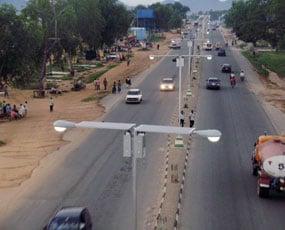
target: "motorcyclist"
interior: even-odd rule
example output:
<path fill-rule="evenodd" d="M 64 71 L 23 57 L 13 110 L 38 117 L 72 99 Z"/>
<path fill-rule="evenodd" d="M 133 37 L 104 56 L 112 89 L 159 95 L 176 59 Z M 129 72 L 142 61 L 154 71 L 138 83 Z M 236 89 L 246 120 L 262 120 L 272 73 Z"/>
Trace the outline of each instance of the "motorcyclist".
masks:
<path fill-rule="evenodd" d="M 236 84 L 236 78 L 234 73 L 231 73 L 230 76 L 230 83 L 232 87 L 233 88 Z"/>
<path fill-rule="evenodd" d="M 243 70 L 240 72 L 240 77 L 241 81 L 244 81 L 245 77 L 245 74 Z"/>

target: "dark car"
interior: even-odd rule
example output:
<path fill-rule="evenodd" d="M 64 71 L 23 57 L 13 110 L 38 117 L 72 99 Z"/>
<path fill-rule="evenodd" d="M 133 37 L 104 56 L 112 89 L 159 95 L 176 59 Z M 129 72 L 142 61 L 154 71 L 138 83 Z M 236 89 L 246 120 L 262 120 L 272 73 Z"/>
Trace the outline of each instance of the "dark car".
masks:
<path fill-rule="evenodd" d="M 206 81 L 206 88 L 209 89 L 215 89 L 219 90 L 221 87 L 221 83 L 220 79 L 216 78 L 208 78 Z"/>
<path fill-rule="evenodd" d="M 44 230 L 60 230 L 64 229 L 73 230 L 92 230 L 92 224 L 90 215 L 88 209 L 83 207 L 65 207 L 67 208 L 63 208 L 55 214 L 55 216 L 49 221 L 48 225 L 44 227 Z"/>
<path fill-rule="evenodd" d="M 229 64 L 223 64 L 222 67 L 221 71 L 224 73 L 231 73 L 232 71 L 231 65 Z"/>
<path fill-rule="evenodd" d="M 219 49 L 218 54 L 218 56 L 226 56 L 226 52 L 225 49 Z"/>

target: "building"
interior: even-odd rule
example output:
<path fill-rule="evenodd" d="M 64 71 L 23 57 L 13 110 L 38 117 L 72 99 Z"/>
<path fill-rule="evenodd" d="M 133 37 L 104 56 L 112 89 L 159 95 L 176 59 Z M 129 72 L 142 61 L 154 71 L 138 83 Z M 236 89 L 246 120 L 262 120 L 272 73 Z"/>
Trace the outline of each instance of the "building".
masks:
<path fill-rule="evenodd" d="M 153 9 L 139 9 L 138 11 L 137 9 L 135 24 L 134 26 L 137 27 L 142 27 L 146 29 L 148 31 L 153 30 L 158 28 L 156 28 L 155 19 L 155 14 Z"/>

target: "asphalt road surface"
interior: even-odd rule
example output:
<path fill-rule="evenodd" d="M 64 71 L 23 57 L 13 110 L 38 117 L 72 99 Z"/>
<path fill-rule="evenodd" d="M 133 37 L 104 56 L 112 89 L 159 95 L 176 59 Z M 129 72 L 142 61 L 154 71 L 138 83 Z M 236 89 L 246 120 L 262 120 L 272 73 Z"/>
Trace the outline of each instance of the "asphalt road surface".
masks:
<path fill-rule="evenodd" d="M 236 61 L 228 48 L 226 57 L 216 57 L 210 62 L 204 62 L 200 87 L 198 114 L 195 126 L 200 129 L 215 128 L 222 131 L 222 138 L 219 143 L 213 144 L 196 137 L 191 148 L 190 163 L 188 167 L 186 178 L 186 184 L 183 197 L 180 229 L 203 230 L 219 230 L 223 229 L 240 230 L 266 230 L 270 229 L 279 230 L 285 229 L 285 200 L 284 196 L 276 195 L 269 199 L 261 199 L 256 196 L 256 178 L 251 175 L 251 155 L 256 138 L 266 130 L 269 134 L 275 132 L 271 123 L 257 99 L 247 88 L 245 83 L 238 82 L 237 86 L 233 89 L 229 86 L 228 74 L 221 74 L 221 64 L 228 63 L 232 65 L 234 71 L 240 71 L 241 67 L 237 66 Z M 222 82 L 222 89 L 218 91 L 204 89 L 206 77 L 219 77 Z M 212 31 L 210 37 L 213 42 L 223 42 L 221 34 L 217 31 Z M 213 56 L 218 52 L 212 51 Z"/>
<path fill-rule="evenodd" d="M 23 205 L 0 225 L 0 229 L 24 229 L 37 230 L 42 228 L 58 208 L 66 206 L 87 206 L 92 216 L 94 229 L 123 230 L 132 229 L 132 187 L 131 160 L 123 158 L 122 153 L 123 136 L 121 132 L 99 130 L 95 132 L 75 150 L 69 154 L 68 158 L 61 167 L 50 173 L 50 177 L 37 188 L 30 197 L 23 197 Z M 159 83 L 163 77 L 175 77 L 178 87 L 178 70 L 171 58 L 166 58 L 155 68 L 149 74 L 139 86 L 143 93 L 143 104 L 126 104 L 122 101 L 105 117 L 104 121 L 117 122 L 127 122 L 141 124 L 169 125 L 178 101 L 178 89 L 174 92 L 159 92 Z M 139 160 L 137 178 L 138 176 L 138 221 L 139 229 L 142 229 L 155 214 L 153 210 L 160 193 L 161 169 L 164 163 L 164 155 L 161 150 L 166 144 L 166 135 L 146 135 L 147 157 L 143 160 Z M 182 50 L 170 51 L 173 53 L 188 54 L 187 42 L 183 42 Z M 188 62 L 183 70 L 183 76 L 185 76 Z"/>

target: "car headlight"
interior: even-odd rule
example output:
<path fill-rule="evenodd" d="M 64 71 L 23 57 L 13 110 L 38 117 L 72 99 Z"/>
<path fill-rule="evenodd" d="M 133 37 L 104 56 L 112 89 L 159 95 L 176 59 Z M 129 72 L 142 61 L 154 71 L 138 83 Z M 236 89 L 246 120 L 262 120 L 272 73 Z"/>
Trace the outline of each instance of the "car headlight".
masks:
<path fill-rule="evenodd" d="M 165 89 L 165 85 L 160 85 L 160 89 Z"/>
<path fill-rule="evenodd" d="M 169 89 L 173 90 L 172 89 L 175 87 L 173 85 L 169 85 Z"/>

